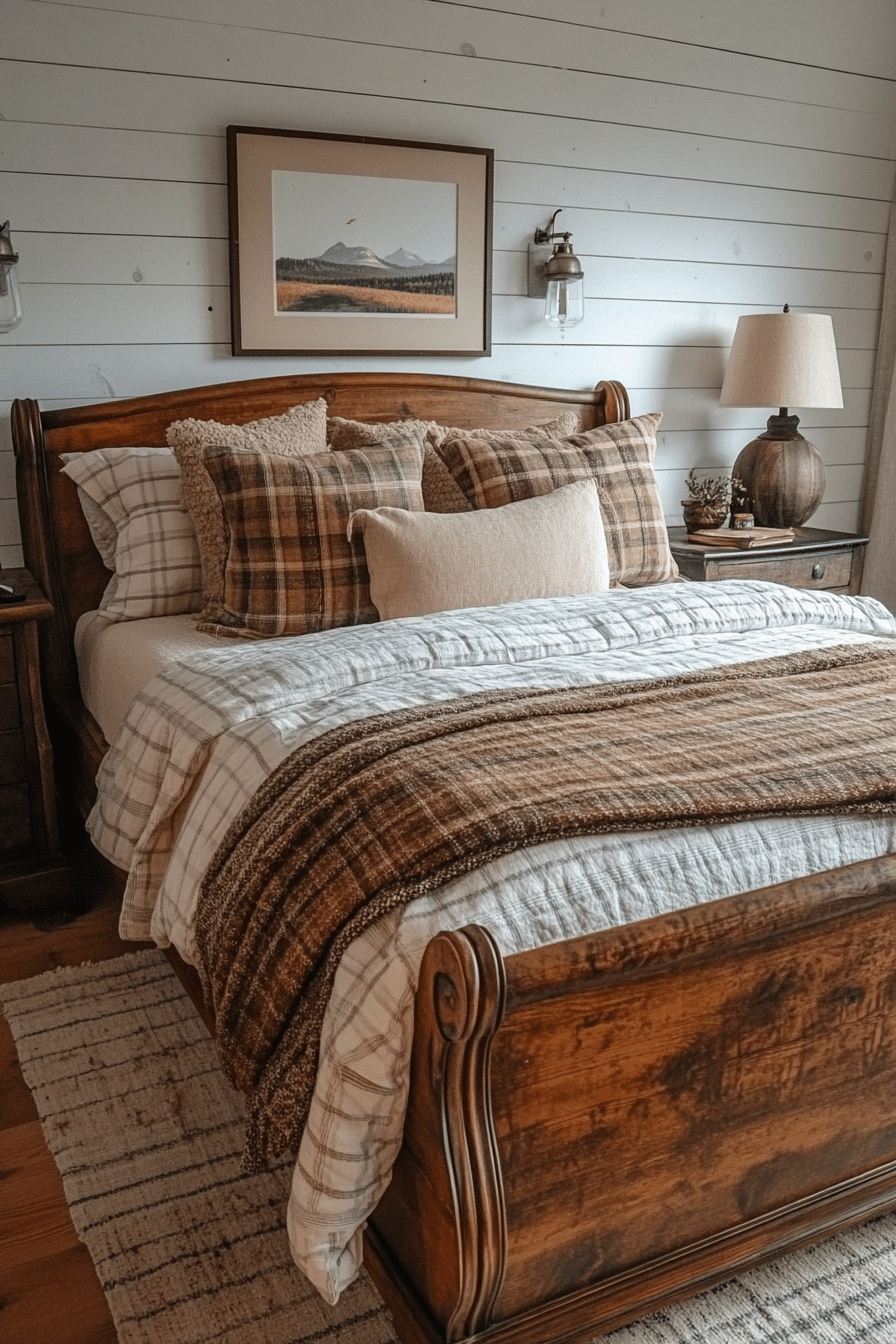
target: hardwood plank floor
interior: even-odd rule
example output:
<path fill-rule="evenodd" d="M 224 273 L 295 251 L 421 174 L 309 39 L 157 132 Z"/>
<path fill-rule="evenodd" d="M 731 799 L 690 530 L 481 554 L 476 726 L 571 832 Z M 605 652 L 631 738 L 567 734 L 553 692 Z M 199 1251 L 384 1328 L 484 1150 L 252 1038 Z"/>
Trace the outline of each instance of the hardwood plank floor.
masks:
<path fill-rule="evenodd" d="M 23 1079 L 9 1028 L 0 1020 L 0 1338 L 4 1344 L 116 1344 L 117 1334 L 87 1249 L 78 1241 L 69 1215 L 58 1171 L 44 1141 L 33 1100 Z M 56 967 L 112 958 L 143 945 L 120 941 L 117 930 L 120 894 L 88 852 L 79 862 L 79 877 L 87 908 L 76 920 L 58 927 L 42 928 L 0 910 L 0 984 L 27 978 Z"/>

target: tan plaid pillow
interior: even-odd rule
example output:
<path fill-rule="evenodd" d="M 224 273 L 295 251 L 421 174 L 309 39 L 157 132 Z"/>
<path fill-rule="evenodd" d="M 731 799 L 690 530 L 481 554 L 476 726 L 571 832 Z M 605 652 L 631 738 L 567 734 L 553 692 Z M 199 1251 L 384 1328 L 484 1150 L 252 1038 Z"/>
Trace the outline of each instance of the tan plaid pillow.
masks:
<path fill-rule="evenodd" d="M 653 466 L 656 453 L 656 431 L 662 417 L 659 411 L 558 440 L 525 441 L 511 434 L 494 436 L 488 441 L 467 437 L 450 438 L 436 450 L 471 503 L 478 508 L 491 508 L 549 492 L 572 481 L 593 478 L 597 485 L 608 546 L 611 582 L 636 587 L 671 580 L 679 574 L 671 553 Z"/>
<path fill-rule="evenodd" d="M 299 634 L 378 620 L 371 598 L 362 537 L 349 542 L 346 527 L 354 509 L 387 506 L 422 511 L 421 477 L 423 452 L 421 444 L 406 440 L 345 452 L 289 458 L 218 446 L 204 449 L 203 461 L 220 500 L 226 531 L 223 596 L 217 611 L 209 611 L 197 628 L 213 634 L 264 637 Z"/>
<path fill-rule="evenodd" d="M 293 407 L 284 414 L 237 425 L 222 424 L 213 420 L 186 419 L 169 424 L 166 436 L 182 471 L 181 487 L 183 503 L 194 524 L 202 564 L 203 608 L 198 619 L 212 618 L 222 602 L 225 538 L 220 504 L 203 462 L 202 453 L 207 446 L 223 445 L 285 456 L 299 456 L 326 451 L 326 401 L 320 399 Z"/>
<path fill-rule="evenodd" d="M 490 439 L 500 432 L 483 429 L 465 429 L 445 427 L 437 422 L 413 419 L 394 422 L 360 422 L 335 416 L 327 419 L 327 438 L 330 449 L 339 451 L 383 441 L 402 431 L 419 433 L 426 446 L 422 483 L 424 504 L 427 511 L 441 514 L 471 511 L 472 507 L 435 450 L 440 443 L 456 436 Z M 523 438 L 564 437 L 575 432 L 578 420 L 577 413 L 570 410 L 550 421 L 513 431 L 516 436 Z"/>

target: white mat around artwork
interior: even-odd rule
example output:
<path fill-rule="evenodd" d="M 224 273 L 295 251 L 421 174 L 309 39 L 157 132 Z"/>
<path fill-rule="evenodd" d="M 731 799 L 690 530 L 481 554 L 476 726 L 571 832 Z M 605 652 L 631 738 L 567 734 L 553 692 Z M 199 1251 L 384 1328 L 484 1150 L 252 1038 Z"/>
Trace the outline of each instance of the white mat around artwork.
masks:
<path fill-rule="evenodd" d="M 308 1285 L 290 1259 L 284 1221 L 290 1164 L 260 1176 L 241 1174 L 242 1104 L 219 1070 L 212 1042 L 162 953 L 149 951 L 0 986 L 0 1004 L 13 1032 L 26 1080 L 34 1095 L 49 1147 L 59 1167 L 75 1227 L 91 1253 L 123 1344 L 396 1344 L 389 1314 L 365 1277 L 331 1309 Z M 610 1335 L 614 1344 L 892 1344 L 896 1339 L 896 1221 L 895 1214 L 772 1264 Z"/>

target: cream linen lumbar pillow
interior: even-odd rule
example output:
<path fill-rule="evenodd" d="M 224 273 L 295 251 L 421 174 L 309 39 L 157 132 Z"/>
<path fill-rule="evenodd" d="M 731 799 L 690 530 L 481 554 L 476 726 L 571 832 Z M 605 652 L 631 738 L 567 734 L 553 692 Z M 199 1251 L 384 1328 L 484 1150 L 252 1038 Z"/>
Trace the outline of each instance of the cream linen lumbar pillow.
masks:
<path fill-rule="evenodd" d="M 563 596 L 609 590 L 608 554 L 596 487 L 592 479 L 568 484 L 551 493 L 494 508 L 459 514 L 429 514 L 388 507 L 356 510 L 349 519 L 348 538 L 362 534 L 370 579 L 370 597 L 382 620 L 470 607 L 491 606 L 528 598 Z"/>

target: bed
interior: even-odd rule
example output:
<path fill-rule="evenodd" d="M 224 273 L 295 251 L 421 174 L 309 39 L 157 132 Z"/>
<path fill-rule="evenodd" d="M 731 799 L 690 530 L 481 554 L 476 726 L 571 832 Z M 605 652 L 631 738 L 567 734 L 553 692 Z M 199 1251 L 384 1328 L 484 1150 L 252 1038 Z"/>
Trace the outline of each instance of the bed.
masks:
<path fill-rule="evenodd" d="M 349 1239 L 387 1300 L 405 1344 L 476 1340 L 536 1342 L 586 1340 L 769 1258 L 896 1206 L 894 856 L 892 780 L 877 760 L 875 816 L 760 819 L 725 850 L 694 858 L 688 830 L 666 828 L 637 851 L 634 837 L 587 840 L 589 857 L 558 851 L 584 885 L 603 864 L 618 863 L 620 885 L 659 887 L 655 913 L 579 933 L 571 922 L 552 925 L 553 902 L 540 907 L 541 931 L 528 928 L 530 905 L 519 916 L 521 945 L 477 917 L 476 868 L 462 876 L 453 909 L 475 913 L 455 926 L 417 924 L 435 930 L 409 976 L 417 986 L 401 1147 L 375 1205 Z M 348 698 L 350 681 L 370 685 L 367 706 L 402 711 L 410 700 L 445 701 L 459 663 L 436 649 L 463 644 L 461 694 L 490 697 L 497 686 L 570 687 L 583 655 L 602 668 L 609 687 L 637 628 L 676 654 L 670 664 L 649 653 L 623 679 L 692 675 L 689 646 L 701 647 L 700 678 L 744 657 L 759 662 L 779 650 L 778 619 L 792 632 L 781 647 L 798 659 L 847 643 L 864 655 L 896 636 L 893 619 L 873 602 L 735 581 L 718 585 L 663 583 L 557 602 L 547 599 L 397 620 L 311 634 L 299 674 L 303 695 L 326 702 L 326 731 L 346 731 L 360 712 Z M 245 426 L 321 399 L 329 416 L 378 425 L 410 419 L 503 432 L 572 414 L 581 434 L 629 420 L 628 396 L 617 382 L 580 392 L 430 375 L 334 374 L 262 379 L 43 413 L 34 401 L 15 402 L 12 417 L 25 562 L 55 606 L 44 630 L 43 669 L 58 772 L 82 818 L 95 813 L 97 771 L 127 770 L 114 762 L 106 732 L 84 703 L 74 649 L 78 623 L 99 607 L 109 580 L 72 478 L 61 473 L 61 457 L 132 445 L 161 449 L 170 424 L 195 418 Z M 550 648 L 556 672 L 504 675 L 511 626 Z M 217 669 L 234 647 L 257 697 L 262 665 L 280 638 L 213 641 Z M 259 758 L 258 701 L 226 730 L 243 734 L 244 760 Z M 786 880 L 767 883 L 758 873 L 777 873 L 784 833 L 807 848 Z M 198 782 L 172 823 L 204 842 Z M 195 970 L 172 948 L 172 959 L 212 1029 L 217 1025 Z M 728 865 L 728 890 L 712 900 L 698 870 Z M 749 767 L 752 745 L 733 724 L 729 755 Z M 509 852 L 503 893 L 532 877 Z M 180 655 L 193 677 L 210 675 L 202 651 Z M 207 786 L 214 773 L 205 758 L 198 774 Z M 178 942 L 168 925 L 159 941 Z"/>

